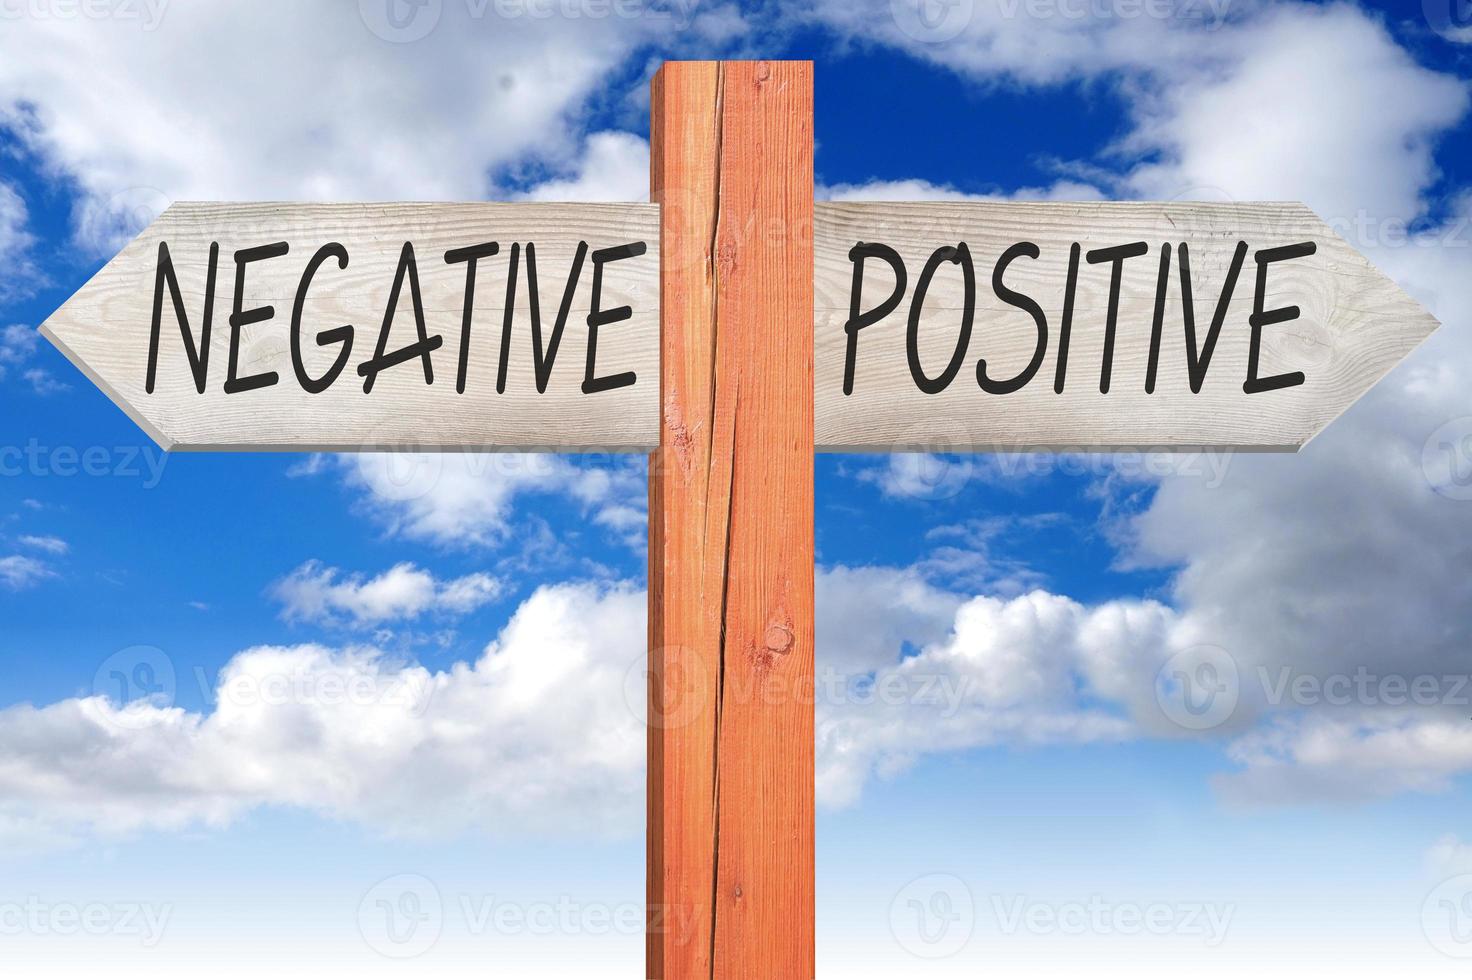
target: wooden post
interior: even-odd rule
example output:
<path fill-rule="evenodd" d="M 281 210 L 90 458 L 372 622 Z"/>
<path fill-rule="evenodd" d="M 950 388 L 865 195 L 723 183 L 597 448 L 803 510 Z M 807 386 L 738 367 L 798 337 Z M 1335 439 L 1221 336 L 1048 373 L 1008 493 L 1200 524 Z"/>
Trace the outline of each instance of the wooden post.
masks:
<path fill-rule="evenodd" d="M 647 976 L 668 979 L 741 977 L 805 980 L 814 976 L 813 451 L 812 64 L 808 62 L 666 63 L 652 82 L 650 191 L 661 205 L 662 432 L 650 469 L 648 840 Z"/>

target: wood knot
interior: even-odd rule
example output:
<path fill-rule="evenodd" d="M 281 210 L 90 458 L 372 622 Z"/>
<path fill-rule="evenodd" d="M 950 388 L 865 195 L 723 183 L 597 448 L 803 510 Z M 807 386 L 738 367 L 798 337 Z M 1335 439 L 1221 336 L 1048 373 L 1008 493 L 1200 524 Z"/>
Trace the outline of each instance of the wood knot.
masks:
<path fill-rule="evenodd" d="M 767 650 L 777 654 L 784 654 L 788 652 L 793 644 L 794 634 L 788 626 L 781 624 L 775 624 L 768 627 L 765 634 L 765 645 Z"/>

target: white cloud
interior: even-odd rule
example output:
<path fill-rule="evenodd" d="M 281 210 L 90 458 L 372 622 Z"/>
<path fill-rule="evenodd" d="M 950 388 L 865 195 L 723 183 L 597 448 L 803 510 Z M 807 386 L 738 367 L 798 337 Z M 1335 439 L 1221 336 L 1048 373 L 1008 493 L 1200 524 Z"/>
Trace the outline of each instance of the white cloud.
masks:
<path fill-rule="evenodd" d="M 272 586 L 271 593 L 283 606 L 282 614 L 287 620 L 334 624 L 346 619 L 358 627 L 391 621 L 415 619 L 427 613 L 439 615 L 464 615 L 492 601 L 504 591 L 501 581 L 485 573 L 476 573 L 449 580 L 437 580 L 432 574 L 405 561 L 374 577 L 366 578 L 360 574 L 341 575 L 339 570 L 311 559 Z"/>
<path fill-rule="evenodd" d="M 15 591 L 26 589 L 46 579 L 55 577 L 56 573 L 44 562 L 27 556 L 19 555 L 11 555 L 0 559 L 0 587 Z"/>
<path fill-rule="evenodd" d="M 1472 205 L 1465 190 L 1438 201 L 1437 140 L 1468 112 L 1468 83 L 1419 66 L 1375 17 L 1347 4 L 1233 5 L 1231 20 L 1216 26 L 1168 19 L 1008 18 L 989 6 L 955 39 L 926 44 L 899 29 L 896 19 L 837 3 L 820 5 L 819 15 L 860 37 L 893 45 L 982 82 L 1052 83 L 1068 78 L 1107 79 L 1130 106 L 1132 128 L 1103 154 L 1123 169 L 1080 164 L 1062 166 L 1119 196 L 1156 199 L 1304 200 L 1442 319 L 1443 329 L 1297 457 L 1233 457 L 1225 473 L 1168 477 L 1138 509 L 1139 481 L 1100 480 L 1106 513 L 1127 515 L 1105 528 L 1125 541 L 1125 563 L 1178 569 L 1172 593 L 1174 621 L 1172 648 L 1211 643 L 1238 669 L 1237 711 L 1205 736 L 1236 735 L 1228 753 L 1240 769 L 1217 783 L 1227 797 L 1246 802 L 1288 802 L 1438 789 L 1472 768 L 1464 708 L 1442 703 L 1410 713 L 1384 701 L 1343 706 L 1270 703 L 1264 679 L 1285 668 L 1320 682 L 1365 669 L 1376 676 L 1452 678 L 1468 674 L 1464 638 L 1472 634 L 1472 542 L 1465 533 L 1469 503 L 1437 490 L 1437 479 L 1472 471 L 1472 459 L 1432 459 L 1472 443 L 1472 284 L 1465 272 L 1472 253 Z M 891 495 L 931 499 L 952 480 L 986 476 L 980 464 L 919 456 L 865 475 Z M 1100 689 L 1139 718 L 1149 718 L 1159 642 L 1114 646 L 1114 682 Z M 834 191 L 853 197 L 954 198 L 955 189 L 910 179 Z M 1445 223 L 1408 236 L 1404 228 L 1441 214 Z M 1116 625 L 1128 633 L 1138 608 Z"/>
<path fill-rule="evenodd" d="M 8 824 L 60 834 L 109 834 L 227 823 L 255 806 L 293 806 L 398 835 L 430 835 L 467 830 L 531 836 L 564 830 L 624 834 L 636 831 L 643 801 L 644 727 L 624 698 L 625 676 L 643 655 L 644 597 L 621 585 L 568 584 L 541 588 L 520 607 L 480 659 L 437 672 L 397 662 L 367 647 L 256 647 L 240 652 L 220 671 L 213 708 L 203 713 L 146 701 L 120 706 L 100 696 L 70 699 L 40 708 L 22 704 L 0 711 L 0 830 Z"/>
<path fill-rule="evenodd" d="M 33 18 L 0 33 L 0 118 L 45 165 L 73 178 L 82 193 L 74 215 L 78 243 L 104 255 L 117 247 L 172 200 L 475 200 L 496 192 L 490 174 L 534 160 L 566 173 L 582 148 L 576 125 L 590 96 L 605 97 L 611 75 L 644 45 L 661 40 L 668 48 L 736 43 L 744 27 L 723 4 L 693 9 L 694 24 L 651 8 L 643 16 L 565 17 L 500 16 L 497 5 L 447 3 L 423 8 L 412 28 L 433 27 L 417 41 L 380 23 L 369 26 L 356 3 L 316 5 L 284 0 L 230 0 L 208 4 L 169 4 L 154 30 L 120 20 Z"/>
<path fill-rule="evenodd" d="M 39 332 L 24 324 L 11 324 L 0 330 L 0 378 L 4 378 L 10 369 L 19 367 L 27 362 L 35 353 Z M 4 261 L 3 254 L 0 254 L 0 264 Z"/>
<path fill-rule="evenodd" d="M 69 550 L 69 546 L 67 542 L 59 537 L 51 536 L 23 535 L 19 540 L 26 547 L 56 555 L 66 554 Z"/>
<path fill-rule="evenodd" d="M 610 131 L 591 134 L 587 139 L 583 154 L 576 164 L 576 173 L 568 178 L 545 181 L 524 196 L 529 200 L 558 202 L 639 202 L 648 200 L 649 184 L 649 147 L 647 141 L 632 134 Z"/>
<path fill-rule="evenodd" d="M 630 511 L 643 512 L 646 487 L 643 471 L 636 462 L 617 462 L 604 467 L 581 465 L 568 456 L 522 453 L 458 454 L 400 453 L 340 457 L 340 469 L 347 484 L 360 492 L 363 505 L 393 533 L 446 546 L 493 545 L 503 542 L 511 528 L 512 504 L 523 495 L 560 495 L 582 508 L 594 521 L 619 531 L 629 528 Z"/>
<path fill-rule="evenodd" d="M 24 201 L 12 186 L 0 179 L 0 268 L 5 269 L 5 276 L 0 281 L 0 304 L 25 296 L 35 287 L 45 281 L 31 254 L 35 237 L 28 229 L 28 210 Z M 5 361 L 0 353 L 0 365 Z"/>

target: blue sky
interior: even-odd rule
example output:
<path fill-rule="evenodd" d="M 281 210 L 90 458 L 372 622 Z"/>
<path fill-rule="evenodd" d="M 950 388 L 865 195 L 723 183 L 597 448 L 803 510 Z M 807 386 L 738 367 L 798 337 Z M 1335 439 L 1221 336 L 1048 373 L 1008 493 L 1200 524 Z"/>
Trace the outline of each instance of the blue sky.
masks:
<path fill-rule="evenodd" d="M 960 1 L 927 34 L 902 0 L 759 6 L 629 4 L 627 17 L 575 2 L 533 19 L 511 7 L 443 0 L 396 33 L 377 3 L 100 4 L 101 17 L 31 0 L 0 11 L 0 607 L 0 944 L 22 968 L 107 967 L 124 976 L 304 974 L 344 964 L 365 975 L 638 975 L 639 932 L 601 925 L 643 902 L 641 674 L 646 484 L 637 458 L 164 456 L 33 329 L 169 200 L 645 199 L 648 75 L 664 57 L 812 58 L 816 62 L 817 192 L 824 197 L 1304 200 L 1444 321 L 1440 333 L 1300 455 L 1265 458 L 826 456 L 817 458 L 818 666 L 847 692 L 818 703 L 819 967 L 822 976 L 1032 976 L 1086 968 L 1112 975 L 1238 974 L 1245 968 L 1452 976 L 1472 954 L 1471 691 L 1472 582 L 1471 37 L 1454 4 Z M 1230 677 L 1228 715 L 1184 715 L 1176 675 Z M 1405 705 L 1380 683 L 1430 678 L 1432 697 Z M 98 934 L 63 935 L 67 910 L 96 907 Z M 1328 692 L 1360 674 L 1372 685 L 1342 704 Z M 1164 917 L 1160 936 L 1127 925 L 1148 908 Z M 929 681 L 956 693 L 940 705 L 916 694 Z M 898 698 L 864 697 L 892 677 Z"/>

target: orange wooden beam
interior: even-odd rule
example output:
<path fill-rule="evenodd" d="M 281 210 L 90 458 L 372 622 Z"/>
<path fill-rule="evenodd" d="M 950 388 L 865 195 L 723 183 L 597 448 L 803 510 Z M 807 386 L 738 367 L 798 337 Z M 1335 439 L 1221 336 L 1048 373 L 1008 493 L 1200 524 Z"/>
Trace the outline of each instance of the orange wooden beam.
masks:
<path fill-rule="evenodd" d="M 805 980 L 814 976 L 813 451 L 812 63 L 808 62 L 666 63 L 652 82 L 651 193 L 661 205 L 662 437 L 650 467 L 648 874 L 647 976 L 670 979 L 743 977 Z"/>

